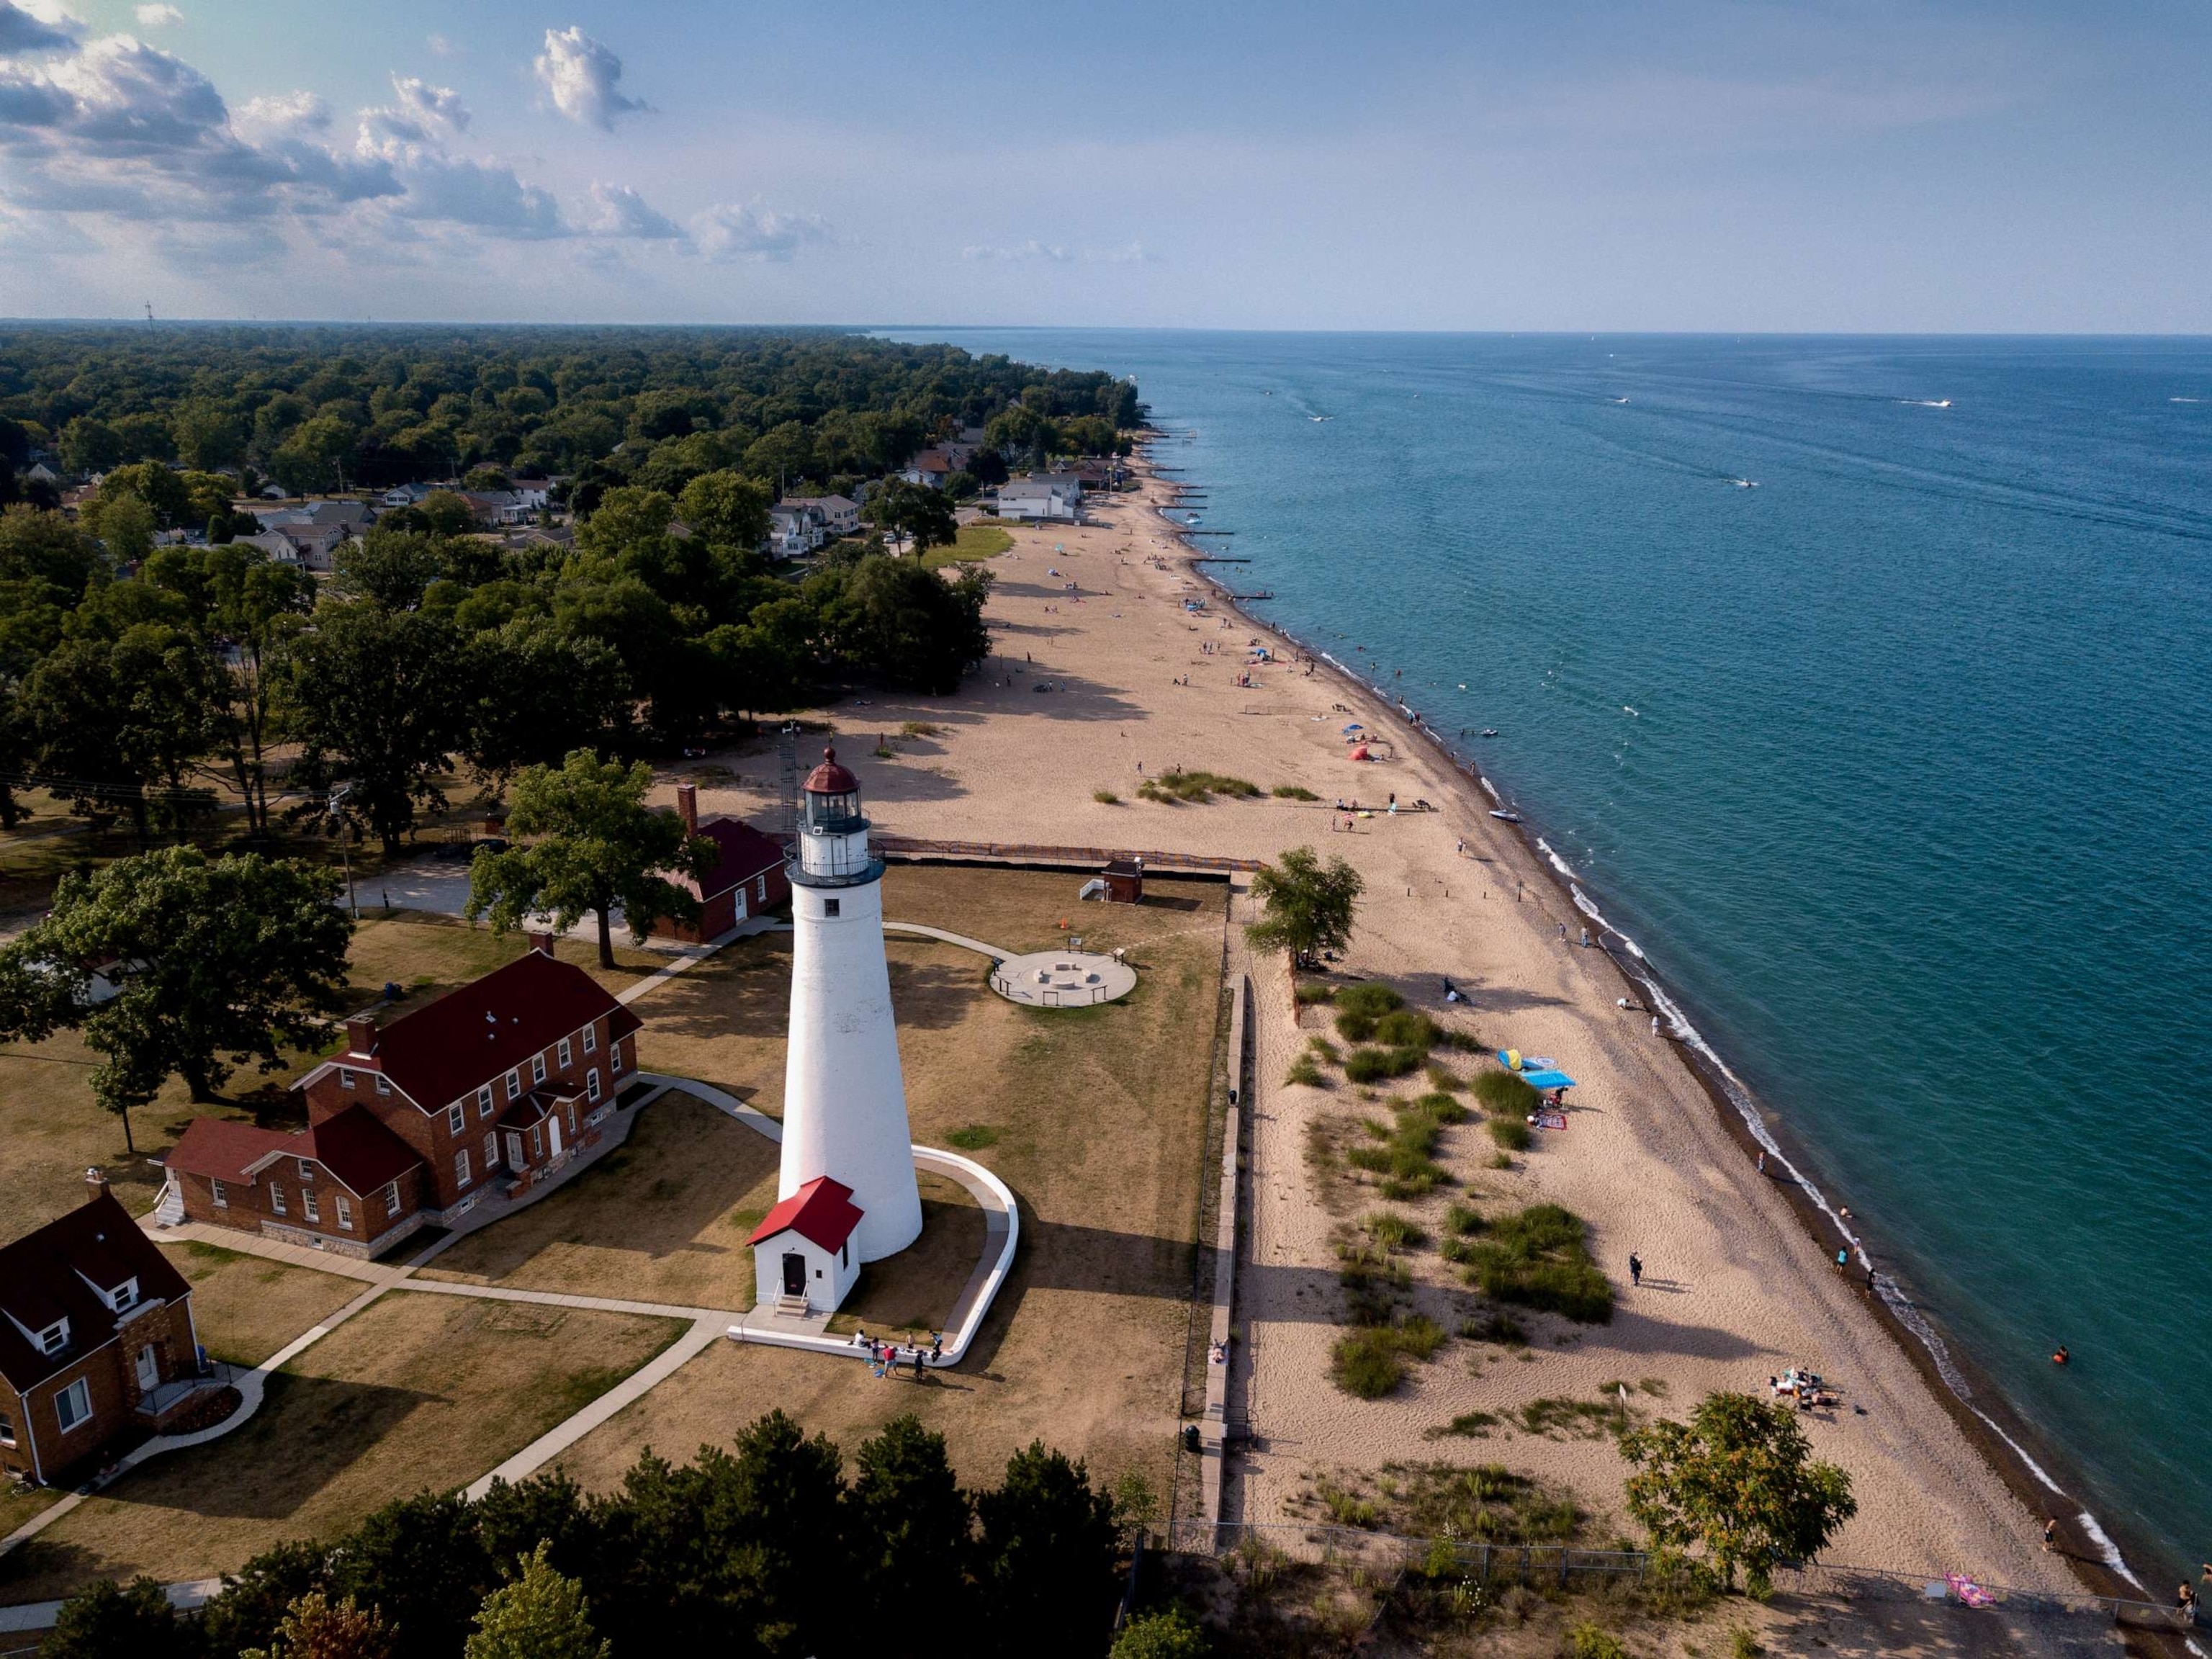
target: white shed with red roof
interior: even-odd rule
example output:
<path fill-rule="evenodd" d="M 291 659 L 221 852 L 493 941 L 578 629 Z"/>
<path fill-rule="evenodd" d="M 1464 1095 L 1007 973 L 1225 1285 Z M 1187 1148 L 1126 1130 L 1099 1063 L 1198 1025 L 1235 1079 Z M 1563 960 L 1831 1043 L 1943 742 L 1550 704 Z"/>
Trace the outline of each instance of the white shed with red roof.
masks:
<path fill-rule="evenodd" d="M 757 1260 L 757 1306 L 775 1306 L 780 1311 L 820 1314 L 835 1311 L 857 1277 L 860 1264 L 852 1240 L 864 1213 L 853 1202 L 853 1189 L 824 1176 L 812 1180 L 775 1206 L 750 1237 Z"/>

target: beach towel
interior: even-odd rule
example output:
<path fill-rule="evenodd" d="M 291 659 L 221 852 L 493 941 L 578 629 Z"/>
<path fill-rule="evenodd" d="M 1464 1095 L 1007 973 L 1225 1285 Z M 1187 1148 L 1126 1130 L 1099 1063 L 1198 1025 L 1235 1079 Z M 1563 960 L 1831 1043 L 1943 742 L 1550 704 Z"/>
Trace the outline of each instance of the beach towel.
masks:
<path fill-rule="evenodd" d="M 1960 1573 L 1946 1574 L 1946 1581 L 1954 1594 L 1961 1603 L 1971 1607 L 1985 1607 L 1994 1605 L 1996 1599 L 1991 1593 Z"/>
<path fill-rule="evenodd" d="M 1540 1091 L 1547 1091 L 1577 1086 L 1573 1079 L 1562 1072 L 1551 1069 L 1540 1069 L 1533 1063 L 1524 1063 L 1523 1079 L 1532 1087 Z"/>
<path fill-rule="evenodd" d="M 1533 1121 L 1536 1127 L 1554 1130 L 1565 1130 L 1568 1126 L 1567 1118 L 1564 1113 L 1550 1109 L 1540 1109 L 1534 1116 Z"/>

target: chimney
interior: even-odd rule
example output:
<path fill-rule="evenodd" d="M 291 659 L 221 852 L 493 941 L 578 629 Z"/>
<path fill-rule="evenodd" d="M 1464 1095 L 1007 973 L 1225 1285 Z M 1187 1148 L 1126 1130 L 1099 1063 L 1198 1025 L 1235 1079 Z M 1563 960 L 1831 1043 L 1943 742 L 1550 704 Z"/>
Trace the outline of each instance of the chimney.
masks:
<path fill-rule="evenodd" d="M 532 949 L 550 957 L 554 955 L 555 934 L 550 931 L 529 933 L 526 936 Z"/>
<path fill-rule="evenodd" d="M 374 1016 L 369 1013 L 350 1017 L 345 1021 L 349 1054 L 367 1057 L 373 1053 L 376 1024 Z"/>
<path fill-rule="evenodd" d="M 109 1184 L 102 1170 L 96 1167 L 87 1167 L 84 1176 L 88 1194 L 88 1201 L 95 1201 L 110 1195 Z"/>
<path fill-rule="evenodd" d="M 678 786 L 677 791 L 678 812 L 684 823 L 688 836 L 698 836 L 697 793 L 696 785 L 686 783 Z"/>

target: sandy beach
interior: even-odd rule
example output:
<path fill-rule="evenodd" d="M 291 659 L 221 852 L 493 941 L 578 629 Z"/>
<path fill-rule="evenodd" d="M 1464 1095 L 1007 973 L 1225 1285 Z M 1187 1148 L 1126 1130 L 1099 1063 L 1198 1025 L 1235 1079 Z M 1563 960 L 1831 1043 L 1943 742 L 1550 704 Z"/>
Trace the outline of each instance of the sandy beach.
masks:
<path fill-rule="evenodd" d="M 1376 699 L 1326 670 L 1246 662 L 1248 641 L 1284 642 L 1225 609 L 1196 577 L 1156 510 L 1170 487 L 1153 477 L 1138 493 L 1092 501 L 1086 525 L 1018 528 L 1015 548 L 993 562 L 995 655 L 955 698 L 850 701 L 828 711 L 880 830 L 902 836 L 1182 851 L 1267 859 L 1299 844 L 1351 860 L 1367 883 L 1346 972 L 1383 979 L 1445 1026 L 1552 1060 L 1577 1079 L 1568 1126 L 1499 1170 L 1479 1123 L 1447 1131 L 1441 1157 L 1480 1208 L 1559 1202 L 1589 1223 L 1593 1251 L 1621 1293 L 1613 1323 L 1589 1328 L 1531 1317 L 1526 1349 L 1453 1340 L 1388 1399 L 1356 1401 L 1328 1381 L 1329 1347 L 1342 1328 L 1332 1232 L 1374 1198 L 1329 1194 L 1307 1160 L 1310 1124 L 1358 1114 L 1357 1090 L 1285 1085 L 1283 1077 L 1327 1010 L 1296 1020 L 1282 960 L 1249 959 L 1257 1012 L 1249 1234 L 1240 1273 L 1232 1415 L 1249 1419 L 1254 1439 L 1232 1465 L 1229 1518 L 1283 1520 L 1310 1480 L 1399 1461 L 1495 1462 L 1572 1489 L 1610 1534 L 1632 1530 L 1620 1514 L 1621 1462 L 1610 1438 L 1551 1438 L 1499 1425 L 1479 1439 L 1426 1435 L 1461 1413 L 1502 1414 L 1541 1399 L 1593 1400 L 1625 1381 L 1638 1411 L 1678 1413 L 1715 1389 L 1755 1390 L 1789 1365 L 1809 1366 L 1841 1390 L 1841 1407 L 1803 1419 L 1817 1453 L 1849 1470 L 1860 1508 L 1829 1551 L 1830 1560 L 1923 1572 L 1960 1570 L 2021 1588 L 2076 1588 L 2032 1517 L 1876 1316 L 1856 1269 L 1847 1279 L 1798 1220 L 1778 1182 L 1760 1173 L 1673 1042 L 1616 1003 L 1626 988 L 1608 957 L 1579 945 L 1583 920 L 1478 790 Z M 1176 766 L 1312 790 L 1318 802 L 1267 798 L 1174 806 L 1136 799 L 1145 780 Z M 759 815 L 774 805 L 773 758 L 752 753 L 732 785 L 702 788 L 702 806 Z M 1432 1251 L 1417 1255 L 1415 1302 L 1452 1329 L 1467 1296 Z M 1435 808 L 1360 818 L 1345 832 L 1337 799 L 1379 807 L 1392 795 Z M 1354 720 L 1399 738 L 1352 763 L 1340 728 Z M 893 737 L 894 757 L 874 757 L 878 733 Z M 1645 1267 L 1641 1287 L 1628 1285 L 1632 1251 Z M 1468 1000 L 1444 1004 L 1447 974 Z M 910 720 L 939 731 L 900 739 Z M 1411 1209 L 1441 1215 L 1443 1194 Z"/>

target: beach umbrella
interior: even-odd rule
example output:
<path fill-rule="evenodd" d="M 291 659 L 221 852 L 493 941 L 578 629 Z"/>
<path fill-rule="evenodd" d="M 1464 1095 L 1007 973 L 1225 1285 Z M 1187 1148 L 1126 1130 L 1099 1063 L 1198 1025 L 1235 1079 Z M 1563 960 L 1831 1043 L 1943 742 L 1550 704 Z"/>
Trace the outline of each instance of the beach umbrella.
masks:
<path fill-rule="evenodd" d="M 1352 761 L 1362 761 L 1370 759 L 1369 750 L 1365 745 L 1362 744 L 1352 750 L 1349 757 Z"/>
<path fill-rule="evenodd" d="M 1520 1066 L 1521 1058 L 1518 1049 L 1509 1049 L 1502 1054 L 1500 1057 L 1509 1070 L 1518 1072 Z"/>

